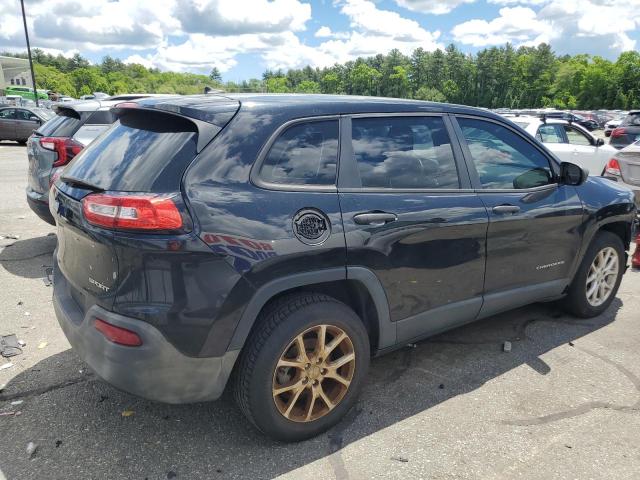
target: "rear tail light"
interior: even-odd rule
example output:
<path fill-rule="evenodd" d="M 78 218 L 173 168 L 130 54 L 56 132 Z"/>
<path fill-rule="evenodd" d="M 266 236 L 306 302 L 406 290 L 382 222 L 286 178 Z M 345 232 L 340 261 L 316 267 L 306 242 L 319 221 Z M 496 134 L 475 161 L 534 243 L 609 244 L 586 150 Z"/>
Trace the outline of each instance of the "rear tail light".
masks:
<path fill-rule="evenodd" d="M 616 128 L 612 131 L 611 136 L 613 138 L 618 138 L 623 136 L 627 133 L 625 129 L 623 128 Z"/>
<path fill-rule="evenodd" d="M 134 347 L 142 345 L 142 341 L 138 334 L 130 330 L 113 325 L 100 319 L 95 319 L 94 323 L 94 327 L 106 337 L 111 342 L 121 345 Z"/>
<path fill-rule="evenodd" d="M 172 198 L 176 194 L 109 194 L 95 193 L 84 197 L 82 201 L 84 215 L 88 222 L 94 225 L 110 229 L 155 231 L 177 230 L 183 228 L 183 218 L 176 204 Z"/>
<path fill-rule="evenodd" d="M 606 166 L 605 172 L 608 174 L 616 176 L 621 176 L 620 166 L 618 161 L 615 157 L 610 159 Z"/>
<path fill-rule="evenodd" d="M 57 167 L 63 166 L 69 163 L 84 147 L 84 145 L 70 138 L 62 137 L 42 137 L 40 140 L 40 144 L 42 148 L 57 152 L 57 157 L 52 166 Z"/>

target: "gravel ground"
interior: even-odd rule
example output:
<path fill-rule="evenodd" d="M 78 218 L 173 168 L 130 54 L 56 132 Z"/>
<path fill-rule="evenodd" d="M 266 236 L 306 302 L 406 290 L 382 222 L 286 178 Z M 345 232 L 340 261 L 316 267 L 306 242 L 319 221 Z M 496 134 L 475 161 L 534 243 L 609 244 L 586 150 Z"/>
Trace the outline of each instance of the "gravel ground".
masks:
<path fill-rule="evenodd" d="M 565 315 L 553 305 L 533 305 L 463 327 L 374 361 L 361 399 L 343 422 L 325 435 L 296 445 L 276 444 L 252 430 L 229 399 L 204 404 L 172 406 L 146 401 L 118 391 L 94 377 L 70 349 L 53 315 L 50 287 L 43 282 L 43 265 L 50 265 L 55 242 L 54 229 L 38 219 L 27 207 L 24 192 L 27 163 L 25 148 L 5 142 L 0 145 L 0 236 L 0 318 L 0 335 L 15 333 L 27 343 L 22 355 L 10 359 L 14 366 L 0 371 L 0 420 L 0 478 L 15 479 L 213 479 L 217 478 L 366 479 L 376 478 L 475 479 L 640 479 L 640 331 L 640 272 L 628 271 L 613 306 L 598 319 L 580 320 Z M 504 340 L 513 343 L 511 353 L 501 351 Z M 30 441 L 38 446 L 33 456 L 26 451 Z M 9 362 L 0 357 L 0 368 Z M 1 415 L 20 411 L 21 415 Z"/>

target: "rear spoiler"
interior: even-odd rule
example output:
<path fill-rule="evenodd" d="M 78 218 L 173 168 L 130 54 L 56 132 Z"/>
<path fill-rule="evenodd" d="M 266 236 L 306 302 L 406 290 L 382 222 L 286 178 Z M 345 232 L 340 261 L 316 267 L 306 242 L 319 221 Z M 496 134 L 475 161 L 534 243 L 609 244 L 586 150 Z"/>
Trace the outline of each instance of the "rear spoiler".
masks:
<path fill-rule="evenodd" d="M 114 106 L 109 110 L 118 118 L 132 111 L 152 113 L 176 116 L 192 122 L 198 129 L 197 154 L 220 132 L 233 117 L 241 106 L 239 101 L 228 97 L 207 95 L 207 97 L 174 97 L 169 99 L 151 98 L 146 98 L 135 101 L 125 101 Z"/>
<path fill-rule="evenodd" d="M 81 117 L 80 112 L 68 106 L 58 105 L 52 105 L 51 108 L 56 114 L 61 115 L 68 116 L 72 116 L 78 119 L 82 118 Z"/>

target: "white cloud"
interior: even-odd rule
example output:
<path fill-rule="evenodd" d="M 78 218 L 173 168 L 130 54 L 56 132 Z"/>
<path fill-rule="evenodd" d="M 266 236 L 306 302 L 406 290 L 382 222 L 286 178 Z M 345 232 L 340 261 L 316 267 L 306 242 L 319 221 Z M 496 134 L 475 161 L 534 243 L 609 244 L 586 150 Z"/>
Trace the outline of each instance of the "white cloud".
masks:
<path fill-rule="evenodd" d="M 379 9 L 373 2 L 365 0 L 347 0 L 338 4 L 341 13 L 347 17 L 352 28 L 351 32 L 334 32 L 328 27 L 319 27 L 314 36 L 325 40 L 314 46 L 303 43 L 293 31 L 239 34 L 235 35 L 209 35 L 198 33 L 190 34 L 186 40 L 178 44 L 159 47 L 155 53 L 142 59 L 162 69 L 186 70 L 207 72 L 214 65 L 224 73 L 235 66 L 239 54 L 252 53 L 260 56 L 266 68 L 275 69 L 297 68 L 307 65 L 318 67 L 330 66 L 337 62 L 345 62 L 361 56 L 371 56 L 381 53 L 386 53 L 395 48 L 405 53 L 410 53 L 419 46 L 427 50 L 444 47 L 438 41 L 440 33 L 426 31 L 417 22 L 405 18 L 394 12 Z"/>
<path fill-rule="evenodd" d="M 349 38 L 350 34 L 346 32 L 334 32 L 327 26 L 322 26 L 315 32 L 314 36 L 317 38 L 339 38 L 344 39 Z"/>
<path fill-rule="evenodd" d="M 395 3 L 402 7 L 418 12 L 427 14 L 442 15 L 450 12 L 459 6 L 466 3 L 473 3 L 477 0 L 395 0 Z M 513 0 L 505 0 L 509 2 Z"/>
<path fill-rule="evenodd" d="M 536 12 L 530 8 L 522 7 L 506 7 L 499 10 L 499 16 L 490 21 L 474 19 L 455 26 L 452 31 L 455 41 L 479 47 L 504 44 L 508 42 L 522 44 L 540 39 L 542 41 L 551 34 L 551 25 L 544 21 L 538 20 Z"/>
<path fill-rule="evenodd" d="M 385 36 L 403 42 L 418 42 L 423 41 L 431 45 L 436 37 L 439 36 L 439 32 L 435 34 L 428 31 L 421 27 L 419 23 L 413 20 L 402 17 L 400 14 L 394 11 L 379 9 L 373 1 L 365 0 L 347 0 L 342 3 L 341 12 L 349 18 L 351 27 L 366 34 Z M 424 48 L 428 49 L 429 45 Z"/>
<path fill-rule="evenodd" d="M 635 49 L 637 43 L 629 34 L 640 29 L 640 0 L 628 0 L 625 4 L 623 13 L 617 0 L 567 0 L 551 2 L 547 0 L 490 0 L 491 3 L 530 5 L 500 8 L 499 16 L 491 20 L 474 19 L 455 26 L 451 31 L 456 42 L 479 47 L 502 44 L 509 42 L 519 45 L 533 45 L 543 42 L 550 43 L 555 50 L 562 54 L 588 53 L 611 58 L 623 51 Z"/>
<path fill-rule="evenodd" d="M 305 29 L 305 24 L 311 17 L 311 5 L 296 0 L 176 0 L 175 14 L 180 21 L 185 32 L 192 33 L 215 34 L 219 36 L 255 33 L 280 33 L 288 31 L 299 31 Z"/>

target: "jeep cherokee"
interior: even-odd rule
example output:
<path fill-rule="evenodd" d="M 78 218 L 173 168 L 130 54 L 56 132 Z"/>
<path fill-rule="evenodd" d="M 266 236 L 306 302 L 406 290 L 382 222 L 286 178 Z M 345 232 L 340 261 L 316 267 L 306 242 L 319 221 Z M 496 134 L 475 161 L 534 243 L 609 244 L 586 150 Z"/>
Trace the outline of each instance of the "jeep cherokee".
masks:
<path fill-rule="evenodd" d="M 484 110 L 444 104 L 363 97 L 246 94 L 143 99 L 114 106 L 115 124 L 73 159 L 51 190 L 50 207 L 57 223 L 58 241 L 54 264 L 54 305 L 59 322 L 75 351 L 105 380 L 139 396 L 170 403 L 216 400 L 230 382 L 241 410 L 260 431 L 283 441 L 296 441 L 314 436 L 338 422 L 355 402 L 371 358 L 428 336 L 532 302 L 559 300 L 576 316 L 591 317 L 602 313 L 614 298 L 626 265 L 635 208 L 631 191 L 601 177 L 588 177 L 579 166 L 558 162 L 543 145 L 512 123 Z"/>

